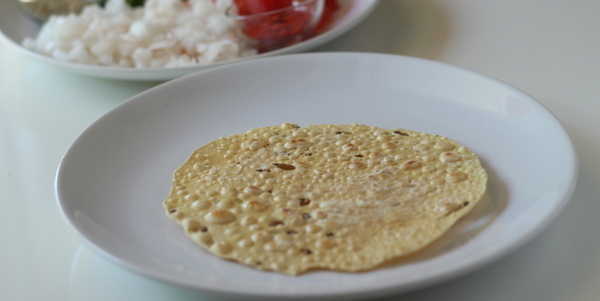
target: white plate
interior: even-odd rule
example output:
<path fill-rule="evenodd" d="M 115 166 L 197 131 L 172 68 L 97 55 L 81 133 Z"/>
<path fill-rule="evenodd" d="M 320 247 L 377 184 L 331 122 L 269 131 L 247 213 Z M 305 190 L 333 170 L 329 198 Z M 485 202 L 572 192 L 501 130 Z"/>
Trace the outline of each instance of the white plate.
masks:
<path fill-rule="evenodd" d="M 375 0 L 340 0 L 341 8 L 336 19 L 328 31 L 306 41 L 284 48 L 259 55 L 219 64 L 201 65 L 187 67 L 169 68 L 141 69 L 110 67 L 80 64 L 61 61 L 44 55 L 39 54 L 20 45 L 24 38 L 37 36 L 40 26 L 24 15 L 19 9 L 16 0 L 0 1 L 0 39 L 13 45 L 21 52 L 34 59 L 54 65 L 69 71 L 100 78 L 146 81 L 168 80 L 184 75 L 226 64 L 263 57 L 301 52 L 314 48 L 335 38 L 350 30 L 368 16 L 379 2 Z"/>
<path fill-rule="evenodd" d="M 576 157 L 569 138 L 557 120 L 532 98 L 506 85 L 473 73 L 435 62 L 399 56 L 369 54 L 324 53 L 284 56 L 226 66 L 210 71 L 181 78 L 140 94 L 98 120 L 77 139 L 64 157 L 57 174 L 57 197 L 67 219 L 100 253 L 135 272 L 172 283 L 212 293 L 263 298 L 322 298 L 328 296 L 366 297 L 400 292 L 456 276 L 481 266 L 516 248 L 536 234 L 556 216 L 569 199 L 576 181 Z M 465 144 L 480 155 L 490 175 L 489 197 L 450 232 L 424 252 L 397 265 L 362 274 L 315 272 L 299 277 L 292 277 L 255 270 L 209 255 L 186 238 L 182 230 L 163 214 L 161 202 L 168 192 L 172 173 L 194 149 L 216 138 L 253 128 L 293 121 L 302 125 L 325 123 L 362 123 L 389 128 L 406 128 L 444 135 Z"/>

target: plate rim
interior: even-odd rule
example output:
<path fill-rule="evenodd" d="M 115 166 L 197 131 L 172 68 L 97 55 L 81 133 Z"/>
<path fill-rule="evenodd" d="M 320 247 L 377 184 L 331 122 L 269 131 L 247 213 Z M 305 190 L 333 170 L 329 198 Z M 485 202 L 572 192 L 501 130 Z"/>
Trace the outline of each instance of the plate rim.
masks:
<path fill-rule="evenodd" d="M 317 47 L 339 37 L 348 32 L 356 26 L 363 22 L 375 9 L 380 4 L 380 0 L 369 0 L 362 11 L 359 12 L 355 17 L 348 19 L 346 24 L 332 27 L 328 30 L 305 41 L 279 49 L 256 55 L 203 65 L 199 64 L 195 65 L 179 67 L 153 68 L 128 68 L 116 66 L 104 66 L 69 62 L 60 60 L 38 53 L 27 48 L 7 36 L 0 27 L 0 41 L 4 42 L 13 47 L 17 52 L 35 60 L 53 66 L 72 72 L 84 74 L 92 77 L 112 79 L 125 79 L 135 81 L 152 81 L 158 79 L 172 79 L 197 72 L 205 71 L 223 66 L 276 56 L 301 52 Z M 362 0 L 348 0 L 354 3 L 364 1 Z M 120 75 L 108 75 L 105 73 L 113 73 L 115 72 Z M 151 73 L 160 73 L 162 74 L 152 75 L 146 78 Z M 169 74 L 180 74 L 178 76 Z"/>
<path fill-rule="evenodd" d="M 553 112 L 529 94 L 500 80 L 470 70 L 434 60 L 398 55 L 362 52 L 326 52 L 324 53 L 308 53 L 279 56 L 224 65 L 211 69 L 189 74 L 156 86 L 131 97 L 121 104 L 102 115 L 83 130 L 79 136 L 75 139 L 61 158 L 57 169 L 54 183 L 55 197 L 63 217 L 76 231 L 81 238 L 99 254 L 110 261 L 138 274 L 151 279 L 155 279 L 178 286 L 195 290 L 214 295 L 256 298 L 337 298 L 351 295 L 358 298 L 370 296 L 386 295 L 410 290 L 438 283 L 450 278 L 461 276 L 495 261 L 515 251 L 545 230 L 549 224 L 555 220 L 571 200 L 579 175 L 579 159 L 572 139 L 561 122 Z M 405 283 L 375 287 L 368 289 L 349 289 L 327 293 L 316 293 L 306 292 L 301 295 L 296 295 L 288 293 L 266 292 L 258 293 L 234 289 L 236 288 L 223 289 L 178 281 L 177 279 L 129 262 L 112 254 L 90 239 L 82 229 L 76 223 L 72 214 L 65 206 L 61 193 L 63 166 L 79 142 L 92 130 L 106 118 L 126 108 L 143 102 L 146 96 L 162 89 L 201 77 L 206 73 L 215 72 L 248 64 L 263 64 L 269 61 L 294 59 L 317 56 L 379 56 L 394 59 L 413 61 L 468 74 L 484 80 L 492 82 L 523 96 L 528 103 L 533 105 L 538 109 L 548 114 L 549 120 L 556 125 L 566 142 L 565 147 L 568 152 L 570 165 L 568 167 L 570 180 L 566 190 L 562 191 L 547 214 L 527 231 L 503 246 L 493 248 L 493 250 L 469 263 L 456 266 L 428 278 L 423 279 L 419 278 Z"/>

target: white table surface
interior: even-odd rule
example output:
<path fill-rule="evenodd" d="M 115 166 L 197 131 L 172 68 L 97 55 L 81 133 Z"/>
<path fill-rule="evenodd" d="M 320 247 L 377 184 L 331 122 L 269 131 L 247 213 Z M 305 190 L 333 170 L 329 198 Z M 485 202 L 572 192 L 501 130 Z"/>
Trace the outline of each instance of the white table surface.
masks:
<path fill-rule="evenodd" d="M 600 2 L 593 0 L 566 1 L 554 0 L 515 0 L 493 1 L 461 0 L 385 0 L 370 18 L 350 33 L 323 47 L 321 51 L 374 51 L 423 57 L 450 63 L 503 80 L 533 95 L 560 118 L 575 142 L 581 161 L 580 179 L 571 204 L 545 232 L 518 251 L 474 273 L 431 287 L 385 300 L 421 301 L 432 300 L 550 300 L 600 300 L 600 134 Z M 18 55 L 11 46 L 0 44 L 0 235 L 0 300 L 145 300 L 215 300 L 198 293 L 164 284 L 135 275 L 100 258 L 82 244 L 81 240 L 60 215 L 53 193 L 54 173 L 60 158 L 69 145 L 88 124 L 129 97 L 156 84 L 107 81 L 73 75 Z"/>

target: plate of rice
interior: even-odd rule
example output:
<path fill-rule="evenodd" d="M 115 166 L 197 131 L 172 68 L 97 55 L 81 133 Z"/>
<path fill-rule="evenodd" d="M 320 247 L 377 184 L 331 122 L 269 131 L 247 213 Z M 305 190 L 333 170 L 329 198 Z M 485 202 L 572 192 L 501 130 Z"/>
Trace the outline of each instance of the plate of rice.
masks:
<path fill-rule="evenodd" d="M 305 51 L 318 46 L 343 34 L 365 19 L 376 6 L 378 0 L 315 0 L 289 1 L 292 5 L 288 7 L 280 7 L 268 12 L 253 13 L 251 9 L 239 5 L 244 1 L 230 0 L 146 0 L 143 5 L 133 6 L 127 0 L 107 0 L 98 5 L 87 5 L 80 13 L 62 16 L 52 16 L 44 23 L 35 20 L 23 13 L 17 1 L 0 1 L 0 38 L 31 58 L 51 64 L 68 71 L 90 76 L 111 79 L 145 81 L 162 81 L 221 65 L 250 59 Z M 283 23 L 290 26 L 271 26 Z"/>

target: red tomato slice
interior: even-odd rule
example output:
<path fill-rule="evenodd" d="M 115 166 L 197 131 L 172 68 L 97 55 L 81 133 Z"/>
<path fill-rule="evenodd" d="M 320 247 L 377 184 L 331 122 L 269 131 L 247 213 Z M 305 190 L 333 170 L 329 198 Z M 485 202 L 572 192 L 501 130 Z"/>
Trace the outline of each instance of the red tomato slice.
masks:
<path fill-rule="evenodd" d="M 244 21 L 244 26 L 243 30 L 245 34 L 256 41 L 259 52 L 264 52 L 280 48 L 291 45 L 316 34 L 326 31 L 333 21 L 335 13 L 340 9 L 339 4 L 337 0 L 325 0 L 325 5 L 322 17 L 316 28 L 311 33 L 307 35 L 306 29 L 309 25 L 311 15 L 305 11 L 295 10 L 290 11 L 286 10 L 272 14 L 256 16 Z M 288 7 L 293 5 L 293 0 L 233 0 L 238 10 L 238 14 L 243 16 L 257 14 L 280 9 Z"/>
<path fill-rule="evenodd" d="M 238 13 L 241 15 L 248 15 L 260 13 L 279 9 L 291 6 L 292 4 L 292 0 L 233 0 L 238 9 Z"/>

